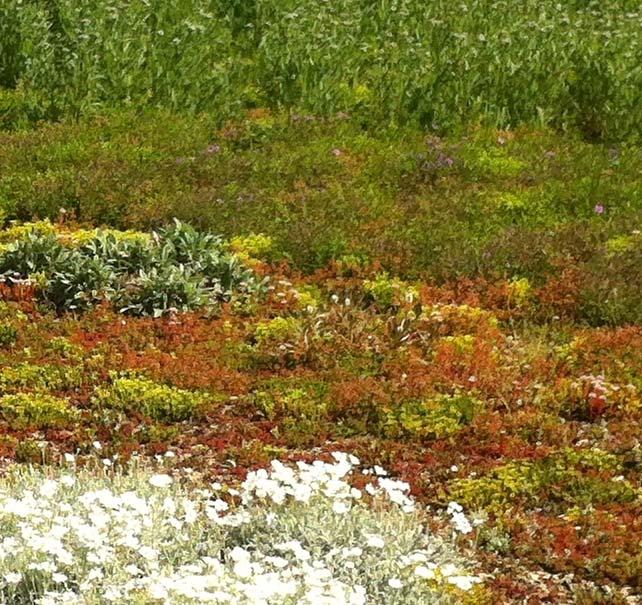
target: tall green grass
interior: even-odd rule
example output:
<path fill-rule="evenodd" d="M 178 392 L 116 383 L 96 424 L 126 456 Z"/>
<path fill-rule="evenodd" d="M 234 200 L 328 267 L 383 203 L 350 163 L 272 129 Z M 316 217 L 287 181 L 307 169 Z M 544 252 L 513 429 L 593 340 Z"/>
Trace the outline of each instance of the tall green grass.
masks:
<path fill-rule="evenodd" d="M 24 120 L 84 114 L 105 105 L 149 104 L 177 111 L 212 111 L 222 120 L 252 106 L 290 108 L 322 114 L 349 111 L 368 126 L 383 124 L 414 124 L 438 130 L 452 130 L 473 120 L 504 128 L 525 122 L 580 130 L 586 137 L 604 139 L 639 139 L 642 132 L 642 17 L 637 0 L 459 0 L 295 0 L 103 0 L 4 0 L 0 7 L 0 87 L 18 91 L 10 95 L 0 93 L 0 113 L 8 125 Z"/>

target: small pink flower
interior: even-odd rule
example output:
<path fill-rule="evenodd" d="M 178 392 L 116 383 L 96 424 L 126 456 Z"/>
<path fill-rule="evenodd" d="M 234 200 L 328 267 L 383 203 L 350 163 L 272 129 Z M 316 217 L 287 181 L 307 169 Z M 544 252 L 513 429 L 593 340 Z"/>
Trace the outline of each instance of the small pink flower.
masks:
<path fill-rule="evenodd" d="M 601 204 L 596 204 L 594 208 L 594 212 L 597 214 L 603 214 L 605 209 L 603 205 Z"/>

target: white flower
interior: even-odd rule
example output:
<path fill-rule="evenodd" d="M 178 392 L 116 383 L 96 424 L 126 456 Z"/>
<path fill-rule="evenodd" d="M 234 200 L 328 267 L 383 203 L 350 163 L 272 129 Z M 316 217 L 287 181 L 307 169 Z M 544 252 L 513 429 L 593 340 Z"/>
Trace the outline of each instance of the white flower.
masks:
<path fill-rule="evenodd" d="M 228 511 L 229 507 L 228 503 L 223 500 L 219 499 L 218 499 L 213 502 L 212 507 L 215 511 L 220 512 Z"/>
<path fill-rule="evenodd" d="M 338 500 L 333 502 L 332 509 L 334 513 L 342 515 L 342 514 L 346 514 L 350 509 L 349 505 L 346 502 Z"/>
<path fill-rule="evenodd" d="M 448 506 L 447 511 L 452 514 L 452 513 L 457 512 L 463 512 L 463 509 L 461 505 L 456 502 L 452 501 L 448 503 Z"/>
<path fill-rule="evenodd" d="M 365 534 L 366 540 L 366 544 L 371 547 L 380 549 L 385 547 L 385 542 L 381 536 L 374 534 Z"/>
<path fill-rule="evenodd" d="M 456 513 L 452 515 L 452 522 L 456 530 L 457 531 L 463 534 L 467 534 L 473 531 L 473 528 L 469 521 L 465 515 L 461 513 Z"/>
<path fill-rule="evenodd" d="M 456 566 L 452 563 L 448 563 L 443 566 L 440 569 L 441 574 L 445 577 L 449 577 L 454 575 L 456 574 L 458 570 Z"/>
<path fill-rule="evenodd" d="M 103 591 L 102 597 L 109 602 L 118 601 L 123 598 L 123 589 L 115 586 L 109 586 Z M 153 588 L 161 589 L 163 588 L 157 585 L 153 585 L 150 589 L 150 594 Z"/>
<path fill-rule="evenodd" d="M 231 550 L 230 554 L 230 558 L 234 561 L 239 562 L 237 561 L 248 560 L 250 557 L 250 553 L 246 550 L 241 547 L 237 546 Z"/>
<path fill-rule="evenodd" d="M 289 561 L 282 557 L 276 557 L 270 556 L 265 558 L 265 561 L 270 564 L 277 568 L 282 569 L 289 565 Z"/>
<path fill-rule="evenodd" d="M 61 484 L 66 487 L 71 487 L 75 485 L 76 481 L 74 477 L 70 475 L 62 475 L 59 480 L 60 484 Z"/>
<path fill-rule="evenodd" d="M 22 579 L 22 574 L 17 572 L 10 572 L 8 573 L 7 573 L 3 576 L 5 581 L 9 584 L 18 584 Z"/>
<path fill-rule="evenodd" d="M 92 568 L 89 572 L 87 576 L 87 581 L 90 582 L 101 579 L 105 576 L 102 570 L 98 568 Z"/>
<path fill-rule="evenodd" d="M 463 508 L 457 502 L 450 502 L 446 511 L 451 515 L 451 520 L 456 530 L 461 533 L 466 534 L 473 531 L 473 527 L 463 512 Z"/>
<path fill-rule="evenodd" d="M 470 590 L 475 584 L 481 582 L 480 578 L 472 576 L 467 576 L 459 575 L 457 576 L 452 576 L 448 578 L 448 582 L 456 586 L 460 589 L 466 591 Z"/>
<path fill-rule="evenodd" d="M 435 575 L 434 571 L 423 565 L 415 568 L 414 573 L 417 576 L 424 579 L 434 579 Z"/>
<path fill-rule="evenodd" d="M 40 495 L 46 498 L 51 498 L 58 490 L 58 484 L 56 480 L 46 479 L 41 485 L 39 491 Z"/>
<path fill-rule="evenodd" d="M 358 466 L 360 463 L 359 459 L 355 456 L 351 454 L 347 454 L 344 452 L 332 452 L 332 457 L 341 465 L 345 465 L 349 468 L 345 469 L 350 471 L 349 467 L 354 466 Z"/>
<path fill-rule="evenodd" d="M 148 546 L 141 546 L 138 551 L 141 556 L 148 561 L 152 561 L 158 558 L 158 554 L 156 550 Z"/>
<path fill-rule="evenodd" d="M 196 522 L 198 518 L 198 513 L 197 508 L 194 503 L 187 499 L 183 499 L 184 519 L 187 524 L 192 524 Z"/>
<path fill-rule="evenodd" d="M 102 450 L 102 446 L 100 442 L 98 441 L 94 441 L 93 444 L 92 444 L 95 449 L 99 451 Z"/>
<path fill-rule="evenodd" d="M 172 484 L 173 480 L 169 475 L 163 474 L 157 474 L 149 477 L 149 483 L 153 486 L 159 488 L 167 488 Z"/>
<path fill-rule="evenodd" d="M 396 578 L 390 578 L 388 581 L 388 585 L 392 588 L 396 589 L 400 589 L 403 588 L 403 584 L 400 579 Z"/>
<path fill-rule="evenodd" d="M 253 572 L 252 563 L 248 560 L 240 560 L 235 563 L 233 569 L 236 575 L 242 578 L 248 578 L 252 576 Z"/>

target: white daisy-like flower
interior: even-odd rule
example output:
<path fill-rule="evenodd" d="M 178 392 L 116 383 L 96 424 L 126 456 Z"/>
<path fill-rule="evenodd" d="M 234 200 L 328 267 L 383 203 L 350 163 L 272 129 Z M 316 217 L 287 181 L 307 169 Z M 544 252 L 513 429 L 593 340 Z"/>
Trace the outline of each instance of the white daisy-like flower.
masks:
<path fill-rule="evenodd" d="M 338 501 L 334 501 L 332 507 L 333 512 L 334 512 L 341 515 L 348 513 L 350 509 L 350 507 L 346 502 L 339 500 Z"/>
<path fill-rule="evenodd" d="M 435 575 L 434 571 L 425 566 L 421 565 L 415 568 L 414 573 L 418 577 L 425 579 L 434 579 Z"/>
<path fill-rule="evenodd" d="M 457 575 L 455 576 L 451 576 L 448 578 L 448 582 L 462 590 L 467 591 L 471 589 L 474 585 L 481 582 L 480 578 L 473 576 Z"/>
<path fill-rule="evenodd" d="M 381 549 L 385 547 L 385 542 L 381 536 L 374 534 L 365 534 L 366 540 L 367 545 L 373 548 L 377 548 Z"/>
<path fill-rule="evenodd" d="M 155 474 L 149 478 L 149 484 L 157 488 L 167 488 L 172 484 L 173 480 L 169 475 L 165 474 Z"/>
<path fill-rule="evenodd" d="M 18 572 L 7 572 L 9 573 L 4 574 L 3 578 L 8 584 L 13 585 L 18 584 L 22 579 L 22 574 Z"/>

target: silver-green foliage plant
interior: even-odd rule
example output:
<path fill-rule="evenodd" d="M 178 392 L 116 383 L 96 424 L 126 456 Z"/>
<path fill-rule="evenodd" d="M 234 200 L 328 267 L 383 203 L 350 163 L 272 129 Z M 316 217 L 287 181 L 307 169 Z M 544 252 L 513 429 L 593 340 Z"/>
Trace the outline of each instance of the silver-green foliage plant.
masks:
<path fill-rule="evenodd" d="M 79 245 L 63 241 L 55 234 L 30 231 L 0 251 L 0 277 L 9 284 L 26 280 L 38 284 L 41 298 L 47 304 L 59 310 L 81 311 L 101 301 L 111 301 L 121 312 L 158 317 L 167 313 L 180 312 L 213 305 L 223 300 L 229 300 L 233 293 L 244 295 L 260 286 L 251 273 L 234 255 L 229 253 L 221 239 L 209 233 L 202 233 L 177 221 L 172 226 L 159 231 L 148 238 L 119 237 L 117 232 L 97 230 L 96 235 Z"/>
<path fill-rule="evenodd" d="M 0 555 L 0 602 L 4 605 L 112 604 L 119 605 L 216 603 L 288 605 L 361 605 L 367 603 L 385 605 L 428 605 L 460 602 L 461 594 L 479 583 L 452 543 L 426 530 L 424 515 L 407 496 L 408 485 L 379 476 L 364 493 L 350 486 L 350 475 L 356 472 L 356 458 L 336 453 L 334 463 L 300 463 L 294 468 L 273 461 L 271 469 L 250 473 L 238 492 L 215 483 L 211 488 L 187 490 L 166 474 L 152 474 L 134 466 L 108 477 L 97 471 L 47 472 L 22 468 L 14 470 L 0 482 L 0 525 L 3 534 Z"/>

